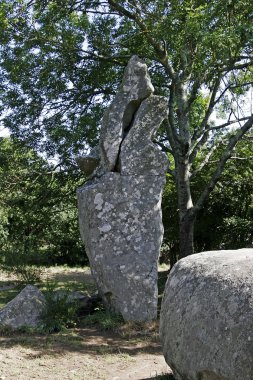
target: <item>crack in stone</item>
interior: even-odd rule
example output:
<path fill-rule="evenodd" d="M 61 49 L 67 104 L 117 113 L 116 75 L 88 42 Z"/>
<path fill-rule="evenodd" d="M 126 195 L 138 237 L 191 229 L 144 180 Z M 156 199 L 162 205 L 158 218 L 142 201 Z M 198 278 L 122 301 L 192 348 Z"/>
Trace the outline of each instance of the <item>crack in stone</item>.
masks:
<path fill-rule="evenodd" d="M 130 101 L 125 110 L 123 117 L 123 118 L 122 139 L 119 145 L 119 148 L 115 166 L 113 171 L 111 172 L 116 172 L 121 173 L 120 162 L 120 160 L 121 148 L 124 141 L 132 127 L 134 123 L 135 117 L 142 103 L 147 97 L 146 98 L 135 100 Z M 130 113 L 131 117 L 128 117 Z"/>

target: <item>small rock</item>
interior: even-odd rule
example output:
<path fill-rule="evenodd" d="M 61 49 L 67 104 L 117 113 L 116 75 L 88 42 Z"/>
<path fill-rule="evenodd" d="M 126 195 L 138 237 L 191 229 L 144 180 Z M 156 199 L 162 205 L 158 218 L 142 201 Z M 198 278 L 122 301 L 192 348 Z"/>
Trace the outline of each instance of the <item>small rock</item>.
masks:
<path fill-rule="evenodd" d="M 39 323 L 46 304 L 45 298 L 41 291 L 36 287 L 32 285 L 27 285 L 20 293 L 3 308 L 0 311 L 0 325 L 12 327 L 13 329 L 25 326 L 28 327 L 36 327 Z"/>
<path fill-rule="evenodd" d="M 79 315 L 83 315 L 92 313 L 97 306 L 101 301 L 101 297 L 100 296 L 96 294 L 91 296 L 88 296 L 82 292 L 78 291 L 68 292 L 70 291 L 62 290 L 58 290 L 54 292 L 53 298 L 55 301 L 63 299 L 65 299 L 67 303 L 77 303 L 77 311 Z"/>
<path fill-rule="evenodd" d="M 84 172 L 86 176 L 90 176 L 98 166 L 100 161 L 99 153 L 99 149 L 100 148 L 96 147 L 91 150 L 91 152 L 86 156 L 80 156 L 76 158 L 76 161 L 80 169 L 80 170 Z"/>

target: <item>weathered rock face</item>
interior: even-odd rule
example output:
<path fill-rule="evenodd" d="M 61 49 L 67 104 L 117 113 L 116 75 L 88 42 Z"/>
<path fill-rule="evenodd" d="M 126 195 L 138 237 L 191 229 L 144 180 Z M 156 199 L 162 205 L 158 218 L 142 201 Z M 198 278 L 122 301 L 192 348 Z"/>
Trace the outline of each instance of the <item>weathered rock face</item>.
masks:
<path fill-rule="evenodd" d="M 162 305 L 161 315 L 160 332 L 165 358 L 170 367 L 174 370 L 176 380 L 253 380 L 253 249 L 243 249 L 231 251 L 215 251 L 196 254 L 181 260 L 175 265 L 168 278 Z"/>
<path fill-rule="evenodd" d="M 91 269 L 101 296 L 107 307 L 115 312 L 121 313 L 125 320 L 142 321 L 148 321 L 156 318 L 157 308 L 157 262 L 163 234 L 163 229 L 161 217 L 161 196 L 163 187 L 165 183 L 165 173 L 167 166 L 167 158 L 151 140 L 154 134 L 167 115 L 167 102 L 165 98 L 152 95 L 153 87 L 147 72 L 147 67 L 136 55 L 130 61 L 126 69 L 122 85 L 119 92 L 105 114 L 102 123 L 100 143 L 100 165 L 92 175 L 92 179 L 86 183 L 84 187 L 78 189 L 78 202 L 80 229 L 82 238 L 85 243 L 86 251 L 90 261 Z"/>
<path fill-rule="evenodd" d="M 121 151 L 119 158 L 120 164 L 120 171 L 122 175 L 139 175 L 160 176 L 163 178 L 167 167 L 168 161 L 166 156 L 151 140 L 156 131 L 166 116 L 167 99 L 159 96 L 154 96 L 152 95 L 142 102 L 134 119 L 132 127 L 126 137 L 122 142 Z"/>
<path fill-rule="evenodd" d="M 150 95 L 154 90 L 147 71 L 147 67 L 137 56 L 133 56 L 126 68 L 121 87 L 111 104 L 104 114 L 102 122 L 100 141 L 101 155 L 101 163 L 105 171 L 114 171 L 118 161 L 120 145 L 121 145 L 123 137 L 129 130 L 133 121 L 133 117 L 142 101 Z"/>
<path fill-rule="evenodd" d="M 31 285 L 27 285 L 21 292 L 2 309 L 0 311 L 0 325 L 7 326 L 14 328 L 17 328 L 25 326 L 30 327 L 35 327 L 39 324 L 41 317 L 42 313 L 45 309 L 45 305 L 46 303 L 45 298 L 41 291 L 36 287 Z"/>

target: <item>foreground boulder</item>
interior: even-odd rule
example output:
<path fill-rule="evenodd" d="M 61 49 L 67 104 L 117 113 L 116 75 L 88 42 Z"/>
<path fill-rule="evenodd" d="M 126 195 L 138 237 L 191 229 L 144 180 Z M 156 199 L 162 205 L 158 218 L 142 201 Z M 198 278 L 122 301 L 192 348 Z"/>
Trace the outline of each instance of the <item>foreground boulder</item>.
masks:
<path fill-rule="evenodd" d="M 173 369 L 176 380 L 253 380 L 253 249 L 242 249 L 238 250 L 207 252 L 196 254 L 181 260 L 175 265 L 168 278 L 161 311 L 160 334 L 165 358 L 168 364 Z"/>
<path fill-rule="evenodd" d="M 126 321 L 150 321 L 157 316 L 157 263 L 163 235 L 163 230 L 161 210 L 161 197 L 166 178 L 167 160 L 166 156 L 152 141 L 154 135 L 161 124 L 167 116 L 167 98 L 152 95 L 154 89 L 150 81 L 146 65 L 135 55 L 129 62 L 126 68 L 122 84 L 115 98 L 105 113 L 101 125 L 101 132 L 97 162 L 98 166 L 84 186 L 78 189 L 78 202 L 80 230 L 90 262 L 91 270 L 99 292 L 107 308 L 116 313 L 120 313 Z M 83 163 L 90 160 L 90 156 L 81 160 Z M 78 158 L 79 166 L 83 170 Z"/>
<path fill-rule="evenodd" d="M 28 327 L 36 327 L 40 322 L 41 316 L 45 308 L 46 303 L 45 298 L 41 291 L 36 287 L 31 285 L 27 285 L 20 293 L 3 308 L 0 311 L 0 325 L 10 327 L 14 329 L 25 326 Z"/>

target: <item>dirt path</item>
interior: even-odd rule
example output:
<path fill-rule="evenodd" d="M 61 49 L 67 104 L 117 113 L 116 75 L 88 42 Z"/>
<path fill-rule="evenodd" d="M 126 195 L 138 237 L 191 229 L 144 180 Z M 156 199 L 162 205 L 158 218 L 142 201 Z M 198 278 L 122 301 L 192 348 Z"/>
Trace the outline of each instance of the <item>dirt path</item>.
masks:
<path fill-rule="evenodd" d="M 137 329 L 130 326 L 123 326 L 118 332 L 104 331 L 97 327 L 84 327 L 72 329 L 65 333 L 48 335 L 21 333 L 1 333 L 0 338 L 0 380 L 28 380 L 32 379 L 49 380 L 142 380 L 160 378 L 157 376 L 171 373 L 165 362 L 161 350 L 158 334 L 158 325 L 154 324 L 145 328 Z M 75 279 L 79 282 L 85 275 L 85 281 L 90 281 L 89 273 L 82 270 L 72 270 L 71 274 L 66 271 L 59 273 L 54 270 L 47 272 L 47 277 L 65 281 Z"/>
<path fill-rule="evenodd" d="M 123 380 L 127 379 L 136 380 L 150 379 L 162 374 L 170 373 L 164 360 L 159 343 L 156 338 L 148 336 L 125 338 L 120 334 L 101 331 L 97 328 L 72 329 L 70 333 L 45 336 L 30 334 L 6 335 L 0 337 L 0 380 L 27 380 L 32 379 L 49 380 L 101 380 Z"/>

